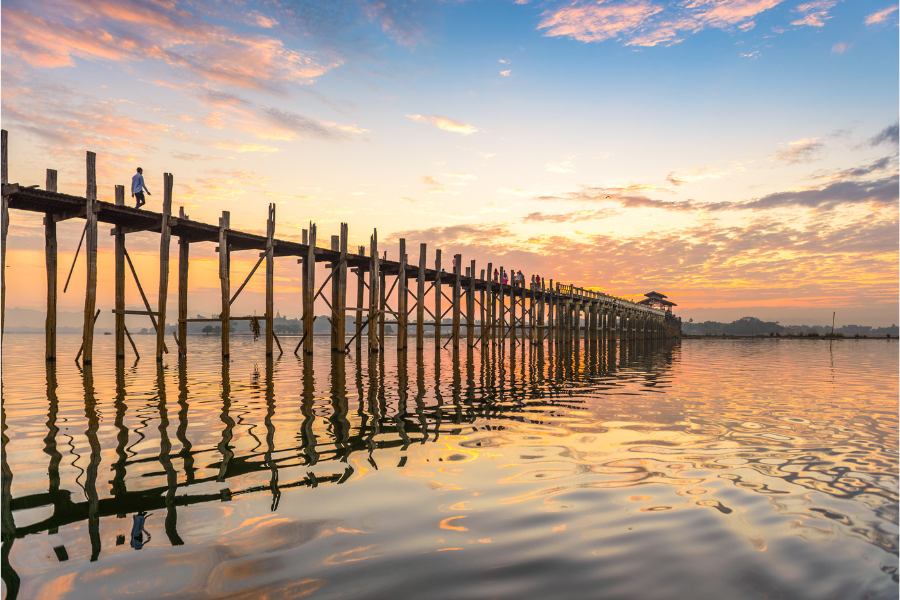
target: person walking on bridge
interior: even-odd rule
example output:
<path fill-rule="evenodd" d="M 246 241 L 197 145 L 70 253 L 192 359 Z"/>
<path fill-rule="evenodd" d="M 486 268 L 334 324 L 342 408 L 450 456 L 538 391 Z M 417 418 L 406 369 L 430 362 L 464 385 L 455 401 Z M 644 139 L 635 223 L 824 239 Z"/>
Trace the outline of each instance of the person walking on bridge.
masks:
<path fill-rule="evenodd" d="M 146 188 L 143 177 L 141 167 L 137 167 L 136 172 L 132 179 L 131 190 L 132 188 L 132 197 L 136 199 L 136 208 L 141 208 L 146 203 L 144 197 L 144 190 L 148 195 L 152 195 L 148 188 Z"/>

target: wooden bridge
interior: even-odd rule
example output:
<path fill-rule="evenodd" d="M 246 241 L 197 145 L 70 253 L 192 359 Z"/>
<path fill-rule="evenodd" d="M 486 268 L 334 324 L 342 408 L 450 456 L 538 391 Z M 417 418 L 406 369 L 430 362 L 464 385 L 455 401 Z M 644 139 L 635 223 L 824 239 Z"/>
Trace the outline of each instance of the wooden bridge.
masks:
<path fill-rule="evenodd" d="M 508 285 L 493 279 L 494 263 L 478 271 L 474 259 L 464 268 L 461 254 L 453 255 L 449 272 L 443 267 L 441 249 L 435 249 L 430 267 L 427 244 L 420 244 L 417 264 L 409 262 L 405 240 L 401 237 L 396 260 L 390 260 L 378 244 L 377 230 L 370 236 L 369 247 L 359 246 L 356 253 L 348 251 L 348 226 L 343 222 L 327 248 L 319 247 L 315 222 L 301 232 L 301 242 L 275 238 L 276 205 L 269 204 L 265 236 L 231 229 L 229 212 L 223 211 L 217 226 L 189 219 L 182 207 L 176 216 L 172 214 L 174 176 L 165 173 L 162 213 L 125 206 L 125 186 L 115 185 L 113 202 L 100 201 L 97 194 L 95 153 L 86 152 L 86 189 L 84 198 L 57 192 L 57 171 L 47 169 L 45 189 L 8 182 L 8 131 L 2 130 L 2 284 L 0 316 L 5 322 L 6 248 L 10 209 L 43 213 L 47 280 L 46 360 L 56 360 L 56 325 L 58 282 L 56 223 L 76 217 L 86 221 L 75 259 L 84 245 L 87 266 L 82 347 L 78 357 L 87 365 L 93 360 L 94 323 L 100 312 L 97 308 L 97 250 L 99 222 L 113 225 L 115 265 L 115 343 L 117 359 L 124 359 L 129 336 L 124 315 L 147 315 L 156 333 L 156 357 L 159 362 L 169 350 L 165 340 L 171 237 L 178 238 L 178 318 L 174 342 L 180 359 L 188 352 L 187 323 L 197 320 L 220 323 L 222 357 L 229 357 L 230 322 L 237 320 L 264 321 L 266 354 L 271 357 L 282 344 L 273 330 L 275 257 L 297 257 L 299 265 L 303 334 L 293 353 L 313 351 L 314 304 L 319 297 L 330 307 L 331 350 L 346 353 L 354 343 L 360 351 L 364 342 L 371 353 L 384 349 L 386 325 L 396 325 L 398 351 L 405 352 L 413 325 L 416 349 L 424 349 L 427 331 L 437 348 L 449 344 L 457 351 L 463 338 L 469 347 L 481 344 L 568 343 L 581 337 L 662 338 L 678 334 L 666 312 L 609 295 L 549 280 L 549 285 Z M 188 281 L 191 244 L 204 242 L 217 244 L 222 309 L 218 318 L 188 318 Z M 160 234 L 159 281 L 156 307 L 152 306 L 126 248 L 126 234 L 144 230 Z M 231 315 L 231 306 L 264 261 L 265 265 L 266 310 L 263 317 Z M 256 250 L 259 260 L 232 293 L 231 253 Z M 143 310 L 125 309 L 126 264 L 142 299 Z M 356 275 L 355 305 L 348 306 L 348 272 Z M 346 331 L 346 314 L 355 315 L 355 332 Z M 318 284 L 316 265 L 324 262 L 327 275 Z M 65 282 L 68 287 L 74 263 Z"/>

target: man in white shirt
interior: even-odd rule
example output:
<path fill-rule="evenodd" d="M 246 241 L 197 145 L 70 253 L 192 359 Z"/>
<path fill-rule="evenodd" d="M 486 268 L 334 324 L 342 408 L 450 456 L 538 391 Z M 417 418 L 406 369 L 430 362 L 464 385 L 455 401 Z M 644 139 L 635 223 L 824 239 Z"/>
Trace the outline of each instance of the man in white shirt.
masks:
<path fill-rule="evenodd" d="M 148 195 L 152 195 L 149 190 L 146 188 L 142 174 L 142 168 L 138 166 L 136 174 L 132 177 L 132 197 L 136 199 L 136 208 L 141 208 L 146 203 L 144 197 L 144 190 Z"/>

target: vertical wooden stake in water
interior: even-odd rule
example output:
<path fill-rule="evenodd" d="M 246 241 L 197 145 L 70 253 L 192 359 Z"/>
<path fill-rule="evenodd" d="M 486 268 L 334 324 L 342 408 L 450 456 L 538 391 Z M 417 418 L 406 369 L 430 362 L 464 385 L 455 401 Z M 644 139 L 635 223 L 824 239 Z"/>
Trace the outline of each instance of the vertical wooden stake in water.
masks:
<path fill-rule="evenodd" d="M 482 286 L 479 292 L 480 322 L 480 329 L 479 333 L 482 341 L 486 341 L 485 335 L 486 329 L 485 325 L 486 323 L 486 303 L 485 298 L 486 298 L 484 282 L 485 282 L 485 271 L 483 268 L 480 272 L 480 279 L 482 282 Z"/>
<path fill-rule="evenodd" d="M 223 359 L 228 360 L 230 353 L 230 254 L 227 230 L 230 226 L 230 215 L 229 211 L 223 211 L 219 223 L 219 271 L 221 294 L 221 311 L 220 315 L 221 339 L 221 351 Z"/>
<path fill-rule="evenodd" d="M 307 253 L 303 263 L 305 280 L 305 286 L 303 290 L 303 348 L 304 354 L 311 355 L 313 352 L 314 330 L 315 270 L 316 224 L 311 222 L 309 226 L 309 235 Z"/>
<path fill-rule="evenodd" d="M 453 263 L 454 281 L 452 296 L 452 333 L 453 347 L 454 351 L 458 350 L 459 344 L 461 301 L 461 254 L 455 254 Z"/>
<path fill-rule="evenodd" d="M 179 262 L 178 285 L 178 335 L 179 343 L 178 348 L 179 354 L 179 358 L 186 358 L 187 352 L 188 286 L 189 260 L 190 243 L 187 237 L 181 236 L 179 239 Z M 187 219 L 184 208 L 180 206 L 179 213 L 179 219 Z"/>
<path fill-rule="evenodd" d="M 169 259 L 170 238 L 171 234 L 170 224 L 173 184 L 173 176 L 169 173 L 164 173 L 164 198 L 161 218 L 160 241 L 160 272 L 159 276 L 158 313 L 156 352 L 156 358 L 158 362 L 162 361 L 165 346 L 166 310 L 168 289 Z"/>
<path fill-rule="evenodd" d="M 7 237 L 9 224 L 8 198 L 4 192 L 2 195 L 2 206 L 0 206 L 0 338 L 5 330 L 5 297 L 6 285 L 5 274 Z M 0 132 L 0 179 L 5 187 L 8 183 L 8 134 L 5 129 Z"/>
<path fill-rule="evenodd" d="M 435 260 L 435 265 L 436 277 L 434 287 L 434 330 L 435 344 L 436 348 L 440 348 L 442 317 L 442 291 L 441 287 L 442 278 L 441 255 L 441 249 L 436 249 Z"/>
<path fill-rule="evenodd" d="M 342 353 L 345 351 L 346 327 L 346 303 L 348 239 L 349 236 L 347 223 L 341 223 L 339 247 L 340 256 L 337 273 L 338 279 L 338 285 L 336 299 L 336 304 L 339 315 L 337 321 L 335 331 L 337 344 L 333 346 L 333 350 Z"/>
<path fill-rule="evenodd" d="M 408 296 L 406 270 L 407 261 L 405 239 L 400 237 L 399 244 L 399 265 L 397 277 L 397 300 L 396 304 L 397 310 L 397 350 L 402 351 L 406 350 L 408 333 L 408 323 L 407 316 Z"/>
<path fill-rule="evenodd" d="M 115 336 L 115 352 L 116 360 L 123 360 L 125 353 L 125 271 L 125 235 L 121 226 L 116 226 L 114 230 L 114 280 Z M 125 188 L 121 185 L 115 185 L 115 205 L 124 207 L 125 199 Z"/>
<path fill-rule="evenodd" d="M 86 282 L 86 290 L 84 312 L 83 343 L 83 364 L 87 365 L 92 363 L 93 338 L 94 330 L 94 315 L 96 303 L 97 273 L 97 236 L 96 185 L 96 154 L 89 151 L 86 155 L 86 260 L 87 269 Z"/>
<path fill-rule="evenodd" d="M 420 250 L 417 276 L 416 303 L 416 347 L 419 351 L 424 348 L 425 288 L 425 277 L 427 246 L 425 243 L 420 243 Z"/>
<path fill-rule="evenodd" d="M 267 228 L 266 251 L 266 311 L 265 315 L 266 325 L 266 334 L 265 345 L 267 358 L 273 356 L 274 352 L 274 240 L 276 211 L 274 203 L 270 203 L 268 209 Z"/>
<path fill-rule="evenodd" d="M 383 270 L 379 270 L 379 283 L 378 287 L 379 293 L 379 304 L 378 335 L 380 343 L 380 348 L 383 349 L 385 344 L 385 324 L 387 313 L 387 296 L 386 275 Z M 384 254 L 384 261 L 386 261 L 386 251 Z"/>
<path fill-rule="evenodd" d="M 475 287 L 475 261 L 471 259 L 469 270 L 469 283 L 466 295 L 466 337 L 467 347 L 472 347 L 474 340 L 474 315 Z"/>
<path fill-rule="evenodd" d="M 356 345 L 358 350 L 361 349 L 362 340 L 363 314 L 363 308 L 365 300 L 364 295 L 365 282 L 364 277 L 364 270 L 362 266 L 358 266 L 356 270 L 357 280 L 357 293 L 355 319 L 355 325 Z M 358 246 L 358 254 L 365 257 L 365 246 Z"/>
<path fill-rule="evenodd" d="M 377 230 L 374 230 L 370 240 L 369 295 L 368 337 L 369 345 L 369 352 L 374 353 L 379 351 L 380 343 L 376 326 L 378 314 L 378 309 L 380 270 L 377 239 Z"/>
<path fill-rule="evenodd" d="M 486 280 L 486 294 L 484 302 L 484 306 L 486 315 L 487 323 L 482 323 L 482 335 L 489 340 L 493 337 L 493 324 L 494 312 L 493 308 L 494 304 L 493 299 L 493 265 L 489 261 L 486 271 L 487 276 Z"/>
<path fill-rule="evenodd" d="M 53 213 L 47 212 L 44 217 L 45 241 L 45 256 L 47 287 L 47 305 L 45 325 L 45 360 L 54 362 L 56 358 L 57 289 L 57 246 L 56 223 Z M 52 192 L 57 192 L 57 174 L 55 170 L 47 169 L 45 190 Z"/>

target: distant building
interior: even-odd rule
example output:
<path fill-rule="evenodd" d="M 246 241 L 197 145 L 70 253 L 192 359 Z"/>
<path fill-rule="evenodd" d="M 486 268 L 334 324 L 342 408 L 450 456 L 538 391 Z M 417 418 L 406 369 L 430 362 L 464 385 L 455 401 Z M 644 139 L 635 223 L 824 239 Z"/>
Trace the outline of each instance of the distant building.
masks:
<path fill-rule="evenodd" d="M 644 293 L 645 299 L 638 302 L 638 304 L 645 305 L 650 307 L 664 310 L 668 313 L 672 313 L 672 308 L 678 305 L 668 300 L 667 301 L 667 296 L 656 291 L 652 291 L 645 294 Z"/>

